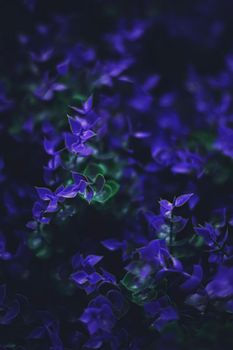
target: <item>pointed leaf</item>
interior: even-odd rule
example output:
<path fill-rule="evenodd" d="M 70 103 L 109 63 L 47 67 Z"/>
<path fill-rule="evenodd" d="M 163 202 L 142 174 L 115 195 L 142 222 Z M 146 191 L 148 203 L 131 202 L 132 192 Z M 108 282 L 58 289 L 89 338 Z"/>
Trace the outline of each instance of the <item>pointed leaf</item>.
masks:
<path fill-rule="evenodd" d="M 179 207 L 184 205 L 185 203 L 189 201 L 189 199 L 195 194 L 191 193 L 189 194 L 185 194 L 180 196 L 175 199 L 175 207 Z"/>

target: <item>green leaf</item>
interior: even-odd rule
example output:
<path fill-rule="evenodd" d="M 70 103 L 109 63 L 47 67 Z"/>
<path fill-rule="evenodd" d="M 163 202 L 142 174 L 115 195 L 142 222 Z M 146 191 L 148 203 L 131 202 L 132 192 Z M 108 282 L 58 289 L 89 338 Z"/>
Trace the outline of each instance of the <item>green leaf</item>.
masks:
<path fill-rule="evenodd" d="M 41 238 L 39 237 L 33 236 L 32 238 L 31 236 L 28 240 L 28 247 L 33 250 L 40 248 L 43 243 Z"/>
<path fill-rule="evenodd" d="M 38 258 L 45 259 L 49 258 L 50 256 L 51 251 L 50 251 L 49 247 L 45 246 L 41 247 L 37 252 L 36 255 Z"/>
<path fill-rule="evenodd" d="M 110 186 L 112 191 L 112 196 L 113 196 L 119 191 L 120 185 L 116 182 L 114 180 L 110 180 L 105 183 Z"/>
<path fill-rule="evenodd" d="M 82 94 L 77 93 L 73 95 L 72 98 L 81 102 L 84 102 L 87 98 L 88 97 Z"/>
<path fill-rule="evenodd" d="M 98 193 L 102 191 L 105 185 L 105 179 L 103 175 L 102 174 L 98 174 L 96 177 L 94 187 L 95 192 Z"/>
<path fill-rule="evenodd" d="M 94 201 L 99 202 L 97 203 L 102 203 L 102 204 L 108 201 L 109 200 L 118 192 L 119 188 L 119 184 L 112 180 L 108 180 L 105 184 L 101 192 L 99 193 L 94 196 Z"/>
<path fill-rule="evenodd" d="M 112 191 L 111 187 L 107 184 L 106 183 L 102 191 L 98 194 L 94 196 L 94 201 L 99 202 L 97 203 L 102 203 L 102 204 L 109 200 L 112 196 Z"/>
<path fill-rule="evenodd" d="M 124 277 L 121 282 L 125 288 L 132 292 L 137 292 L 137 293 L 143 289 L 144 285 L 144 283 L 141 283 L 139 278 L 133 274 L 129 272 L 124 276 Z"/>
<path fill-rule="evenodd" d="M 145 288 L 144 290 L 139 292 L 140 293 L 133 293 L 132 297 L 132 301 L 137 304 L 139 305 L 143 305 L 145 303 L 155 299 L 158 293 L 155 288 Z"/>
<path fill-rule="evenodd" d="M 90 163 L 85 169 L 83 173 L 84 175 L 85 176 L 91 180 L 91 181 L 95 182 L 96 178 L 101 174 L 101 175 L 105 175 L 106 173 L 106 167 L 102 164 Z"/>

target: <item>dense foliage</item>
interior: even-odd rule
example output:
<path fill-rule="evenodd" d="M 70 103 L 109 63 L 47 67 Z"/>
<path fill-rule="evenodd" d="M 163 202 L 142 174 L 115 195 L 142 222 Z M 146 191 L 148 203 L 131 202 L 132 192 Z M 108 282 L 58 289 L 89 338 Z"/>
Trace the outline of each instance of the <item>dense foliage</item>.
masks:
<path fill-rule="evenodd" d="M 0 350 L 74 350 L 83 349 L 132 350 L 233 349 L 233 344 L 233 127 L 233 41 L 233 5 L 230 0 L 170 1 L 73 1 L 14 0 L 1 3 L 0 108 L 0 199 Z"/>

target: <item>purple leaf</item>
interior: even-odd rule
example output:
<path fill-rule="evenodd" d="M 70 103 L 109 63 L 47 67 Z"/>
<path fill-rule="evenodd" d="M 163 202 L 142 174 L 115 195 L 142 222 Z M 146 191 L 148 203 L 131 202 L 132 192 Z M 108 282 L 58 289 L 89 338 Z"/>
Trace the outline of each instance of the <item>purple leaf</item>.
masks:
<path fill-rule="evenodd" d="M 99 273 L 96 272 L 94 272 L 88 276 L 88 280 L 91 285 L 95 285 L 104 279 L 102 277 Z"/>
<path fill-rule="evenodd" d="M 94 266 L 103 259 L 103 256 L 93 255 L 88 255 L 84 260 L 84 266 L 87 265 Z"/>
<path fill-rule="evenodd" d="M 83 142 L 84 142 L 97 135 L 91 130 L 85 130 L 87 131 L 83 131 L 81 135 L 80 135 Z"/>
<path fill-rule="evenodd" d="M 26 227 L 30 229 L 35 230 L 37 227 L 37 222 L 35 221 L 29 221 L 28 223 L 27 221 Z"/>
<path fill-rule="evenodd" d="M 79 191 L 78 185 L 74 184 L 76 185 L 69 185 L 67 186 L 61 191 L 57 194 L 58 197 L 69 198 L 75 198 L 77 194 Z"/>
<path fill-rule="evenodd" d="M 122 243 L 115 239 L 106 239 L 108 240 L 101 241 L 101 244 L 106 248 L 111 251 L 114 251 L 122 247 Z"/>
<path fill-rule="evenodd" d="M 36 187 L 36 190 L 38 194 L 41 199 L 46 201 L 48 200 L 52 200 L 50 199 L 54 197 L 54 196 L 51 190 L 47 188 L 41 187 Z"/>
<path fill-rule="evenodd" d="M 78 186 L 79 192 L 79 194 L 80 192 L 83 196 L 85 192 L 87 187 L 87 182 L 82 180 L 81 180 Z"/>
<path fill-rule="evenodd" d="M 100 266 L 101 273 L 102 271 L 102 275 L 104 278 L 106 283 L 107 282 L 112 284 L 116 284 L 116 277 L 112 274 L 105 270 L 101 267 Z"/>
<path fill-rule="evenodd" d="M 54 91 L 63 91 L 67 89 L 67 88 L 64 84 L 60 83 L 54 83 L 52 87 Z"/>
<path fill-rule="evenodd" d="M 179 317 L 176 310 L 171 306 L 168 306 L 162 310 L 160 315 L 153 323 L 154 328 L 160 331 L 164 328 L 163 327 L 167 325 L 167 323 L 172 322 L 170 321 L 175 321 L 179 319 Z"/>
<path fill-rule="evenodd" d="M 170 202 L 166 200 L 161 200 L 159 201 L 160 207 L 160 212 L 162 216 L 166 216 L 171 215 L 171 213 L 173 209 L 173 204 Z"/>
<path fill-rule="evenodd" d="M 163 200 L 163 199 L 159 201 L 160 207 L 161 207 L 167 211 L 171 211 L 173 207 L 173 204 L 170 202 L 166 200 Z"/>
<path fill-rule="evenodd" d="M 86 188 L 85 197 L 85 198 L 88 202 L 89 203 L 91 202 L 94 196 L 94 191 L 91 186 L 89 186 Z"/>
<path fill-rule="evenodd" d="M 55 147 L 57 143 L 57 140 L 49 140 L 45 138 L 44 141 L 44 148 L 46 152 L 47 153 L 51 155 L 54 155 L 55 151 Z"/>
<path fill-rule="evenodd" d="M 133 133 L 133 135 L 135 138 L 142 139 L 150 137 L 151 133 L 149 132 L 138 131 L 138 132 Z"/>
<path fill-rule="evenodd" d="M 79 252 L 77 253 L 72 257 L 72 261 L 71 259 L 73 269 L 76 269 L 80 267 L 82 261 L 82 257 L 81 257 Z"/>
<path fill-rule="evenodd" d="M 93 95 L 91 95 L 85 102 L 83 106 L 84 111 L 87 113 L 92 109 L 93 103 Z"/>
<path fill-rule="evenodd" d="M 4 324 L 4 325 L 8 324 L 15 318 L 16 318 L 19 312 L 20 308 L 18 301 L 14 301 L 8 309 L 4 316 L 2 316 L 0 320 L 0 324 Z"/>
<path fill-rule="evenodd" d="M 144 247 L 138 249 L 141 259 L 145 261 L 153 261 L 156 255 L 157 256 L 159 254 L 160 246 L 160 241 L 158 240 L 152 240 Z"/>
<path fill-rule="evenodd" d="M 51 212 L 55 212 L 58 208 L 58 200 L 55 196 L 49 203 L 46 209 L 46 212 L 51 213 Z"/>
<path fill-rule="evenodd" d="M 79 271 L 75 272 L 75 273 L 71 275 L 72 281 L 73 279 L 76 283 L 81 285 L 87 282 L 88 280 L 88 274 L 84 271 Z"/>
<path fill-rule="evenodd" d="M 193 268 L 193 274 L 189 277 L 187 279 L 184 283 L 180 285 L 180 289 L 186 293 L 189 293 L 197 289 L 201 282 L 203 275 L 203 271 L 201 266 L 199 265 L 194 265 Z"/>
<path fill-rule="evenodd" d="M 79 135 L 82 130 L 82 126 L 80 122 L 77 120 L 68 116 L 68 119 L 71 130 L 73 134 Z"/>
<path fill-rule="evenodd" d="M 72 146 L 72 152 L 77 153 L 81 156 L 86 157 L 91 155 L 93 151 L 92 148 L 91 148 L 87 146 L 82 143 L 78 143 L 80 142 L 76 143 L 75 145 L 75 142 Z"/>
<path fill-rule="evenodd" d="M 66 133 L 64 134 L 65 140 L 65 144 L 68 151 L 73 152 L 73 145 L 76 141 L 77 143 L 77 136 L 74 135 L 70 133 Z"/>
<path fill-rule="evenodd" d="M 87 182 L 87 180 L 85 176 L 79 173 L 72 171 L 72 176 L 75 183 L 75 184 L 79 185 L 81 181 Z"/>
<path fill-rule="evenodd" d="M 58 73 L 63 76 L 64 75 L 66 75 L 68 71 L 69 67 L 69 60 L 66 60 L 62 62 L 58 64 L 57 64 L 56 68 Z"/>
<path fill-rule="evenodd" d="M 38 202 L 38 201 L 34 203 L 32 211 L 33 212 L 33 216 L 36 218 L 39 218 L 43 212 L 44 207 L 41 202 Z"/>
<path fill-rule="evenodd" d="M 45 334 L 45 328 L 43 327 L 38 327 L 35 329 L 29 334 L 28 339 L 41 339 Z"/>
<path fill-rule="evenodd" d="M 160 230 L 161 227 L 164 222 L 164 218 L 160 215 L 156 215 L 153 213 L 149 211 L 148 211 L 144 213 L 145 217 L 149 224 L 150 225 L 156 230 Z"/>
<path fill-rule="evenodd" d="M 48 48 L 50 49 L 45 50 L 40 53 L 36 54 L 38 53 L 31 52 L 30 55 L 33 61 L 34 60 L 36 62 L 42 63 L 47 61 L 52 57 L 53 53 L 54 50 L 52 48 Z"/>
<path fill-rule="evenodd" d="M 102 347 L 103 343 L 103 341 L 98 337 L 93 338 L 93 337 L 87 341 L 84 345 L 85 348 L 92 349 L 100 349 Z"/>
<path fill-rule="evenodd" d="M 205 227 L 194 227 L 195 232 L 199 235 L 203 237 L 205 241 L 209 246 L 213 246 L 215 241 L 217 240 L 217 233 L 215 229 L 209 224 L 206 224 Z"/>
<path fill-rule="evenodd" d="M 211 299 L 218 298 L 232 298 L 233 294 L 233 267 L 221 266 L 220 266 L 217 273 L 214 277 L 212 281 L 207 285 L 206 290 L 208 294 Z"/>
<path fill-rule="evenodd" d="M 175 199 L 175 207 L 179 207 L 184 205 L 185 203 L 189 201 L 189 200 L 194 194 L 192 193 L 190 194 L 185 194 L 180 196 Z"/>

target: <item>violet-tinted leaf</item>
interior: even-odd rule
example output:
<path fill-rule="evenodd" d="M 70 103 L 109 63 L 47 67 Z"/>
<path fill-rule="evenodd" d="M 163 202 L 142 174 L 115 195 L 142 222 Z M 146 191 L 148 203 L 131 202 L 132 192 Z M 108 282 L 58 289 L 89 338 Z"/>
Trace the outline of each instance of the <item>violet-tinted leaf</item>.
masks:
<path fill-rule="evenodd" d="M 55 212 L 58 208 L 58 200 L 55 196 L 52 200 L 51 199 L 47 207 L 46 208 L 46 212 L 50 213 Z"/>
<path fill-rule="evenodd" d="M 160 206 L 163 211 L 165 210 L 166 211 L 171 211 L 173 208 L 173 204 L 170 202 L 166 200 L 163 200 L 163 199 L 159 201 Z"/>
<path fill-rule="evenodd" d="M 84 264 L 87 265 L 94 266 L 103 259 L 103 256 L 93 255 L 88 255 L 84 260 Z"/>
<path fill-rule="evenodd" d="M 160 316 L 153 322 L 153 326 L 156 330 L 161 331 L 169 322 L 178 320 L 179 318 L 179 317 L 176 310 L 171 306 L 168 306 L 168 307 L 162 310 Z"/>
<path fill-rule="evenodd" d="M 73 144 L 77 142 L 77 137 L 74 135 L 70 133 L 65 133 L 65 143 L 67 150 L 70 150 L 68 151 L 73 152 Z"/>
<path fill-rule="evenodd" d="M 108 239 L 101 242 L 101 244 L 106 248 L 111 251 L 114 251 L 122 247 L 122 243 L 115 239 Z"/>
<path fill-rule="evenodd" d="M 52 57 L 53 53 L 53 49 L 49 48 L 50 49 L 44 50 L 43 51 L 39 53 L 31 52 L 30 55 L 33 61 L 34 60 L 36 62 L 42 63 L 47 61 Z"/>
<path fill-rule="evenodd" d="M 43 327 L 38 327 L 35 329 L 29 334 L 28 339 L 40 339 L 45 336 L 45 328 Z"/>
<path fill-rule="evenodd" d="M 201 266 L 199 265 L 194 265 L 193 268 L 193 274 L 189 277 L 188 277 L 186 281 L 180 285 L 180 288 L 183 292 L 188 293 L 195 290 L 200 284 L 202 280 L 203 276 L 203 271 Z"/>
<path fill-rule="evenodd" d="M 135 138 L 142 139 L 150 137 L 151 133 L 150 135 L 150 132 L 146 132 L 138 131 L 139 132 L 135 132 L 133 135 Z"/>
<path fill-rule="evenodd" d="M 18 301 L 14 301 L 8 308 L 6 312 L 0 319 L 0 324 L 4 324 L 5 325 L 9 324 L 12 320 L 16 318 L 19 313 L 20 309 L 20 305 L 19 305 Z"/>
<path fill-rule="evenodd" d="M 233 268 L 231 267 L 224 266 L 220 266 L 217 273 L 214 277 L 212 281 L 208 283 L 207 287 L 206 285 L 206 290 L 208 294 L 211 299 L 226 298 L 232 297 L 233 295 Z"/>
<path fill-rule="evenodd" d="M 97 135 L 91 130 L 86 130 L 85 132 L 84 130 L 80 136 L 81 138 L 84 142 Z"/>
<path fill-rule="evenodd" d="M 79 252 L 77 253 L 73 256 L 71 260 L 73 269 L 78 269 L 80 266 L 82 261 L 82 257 Z"/>
<path fill-rule="evenodd" d="M 51 190 L 47 188 L 41 187 L 36 187 L 36 190 L 38 194 L 41 199 L 47 201 L 47 200 L 51 200 L 51 199 L 53 196 L 53 194 Z"/>
<path fill-rule="evenodd" d="M 92 338 L 90 339 L 84 344 L 85 348 L 90 349 L 100 349 L 102 347 L 103 343 L 103 341 L 99 338 L 101 337 L 95 337 L 97 338 Z"/>
<path fill-rule="evenodd" d="M 94 191 L 91 186 L 89 186 L 86 188 L 85 195 L 85 199 L 89 202 L 87 203 L 91 203 L 92 200 L 94 196 Z"/>
<path fill-rule="evenodd" d="M 85 112 L 87 113 L 92 109 L 93 103 L 93 95 L 91 95 L 86 101 L 83 106 Z"/>
<path fill-rule="evenodd" d="M 75 134 L 79 135 L 82 129 L 82 126 L 79 121 L 75 119 L 68 116 L 68 119 L 71 130 L 73 134 Z"/>
<path fill-rule="evenodd" d="M 112 274 L 107 271 L 101 267 L 100 268 L 102 275 L 103 278 L 104 276 L 105 282 L 107 282 L 112 284 L 116 284 L 116 277 Z"/>
<path fill-rule="evenodd" d="M 102 277 L 99 273 L 96 272 L 94 272 L 88 276 L 88 280 L 91 285 L 95 285 L 104 279 Z"/>
<path fill-rule="evenodd" d="M 79 185 L 81 181 L 87 182 L 87 180 L 85 176 L 81 174 L 76 172 L 72 172 L 72 176 L 74 181 L 76 185 Z"/>
<path fill-rule="evenodd" d="M 75 281 L 77 284 L 81 285 L 87 282 L 88 278 L 88 274 L 84 271 L 79 271 L 75 272 L 75 273 L 71 275 L 71 279 Z"/>
<path fill-rule="evenodd" d="M 77 142 L 73 144 L 72 143 L 71 151 L 79 155 L 80 156 L 87 157 L 91 155 L 93 151 L 92 148 L 82 143 Z"/>
<path fill-rule="evenodd" d="M 53 86 L 52 85 L 54 91 L 63 91 L 67 89 L 67 88 L 64 84 L 60 83 L 54 83 Z"/>
<path fill-rule="evenodd" d="M 57 194 L 58 197 L 69 198 L 75 198 L 79 190 L 78 189 L 78 185 L 74 184 L 76 185 L 69 185 L 67 186 L 61 191 Z"/>
<path fill-rule="evenodd" d="M 177 207 L 183 206 L 183 205 L 189 201 L 189 200 L 193 195 L 193 193 L 189 193 L 191 194 L 185 194 L 180 196 L 175 199 L 175 204 L 173 204 Z"/>
<path fill-rule="evenodd" d="M 64 74 L 65 76 L 68 72 L 69 66 L 69 60 L 66 60 L 62 62 L 58 64 L 57 64 L 56 68 L 58 73 L 63 76 Z"/>
<path fill-rule="evenodd" d="M 44 147 L 46 152 L 51 155 L 54 155 L 55 151 L 55 147 L 57 144 L 57 140 L 49 140 L 45 138 L 44 141 Z"/>

